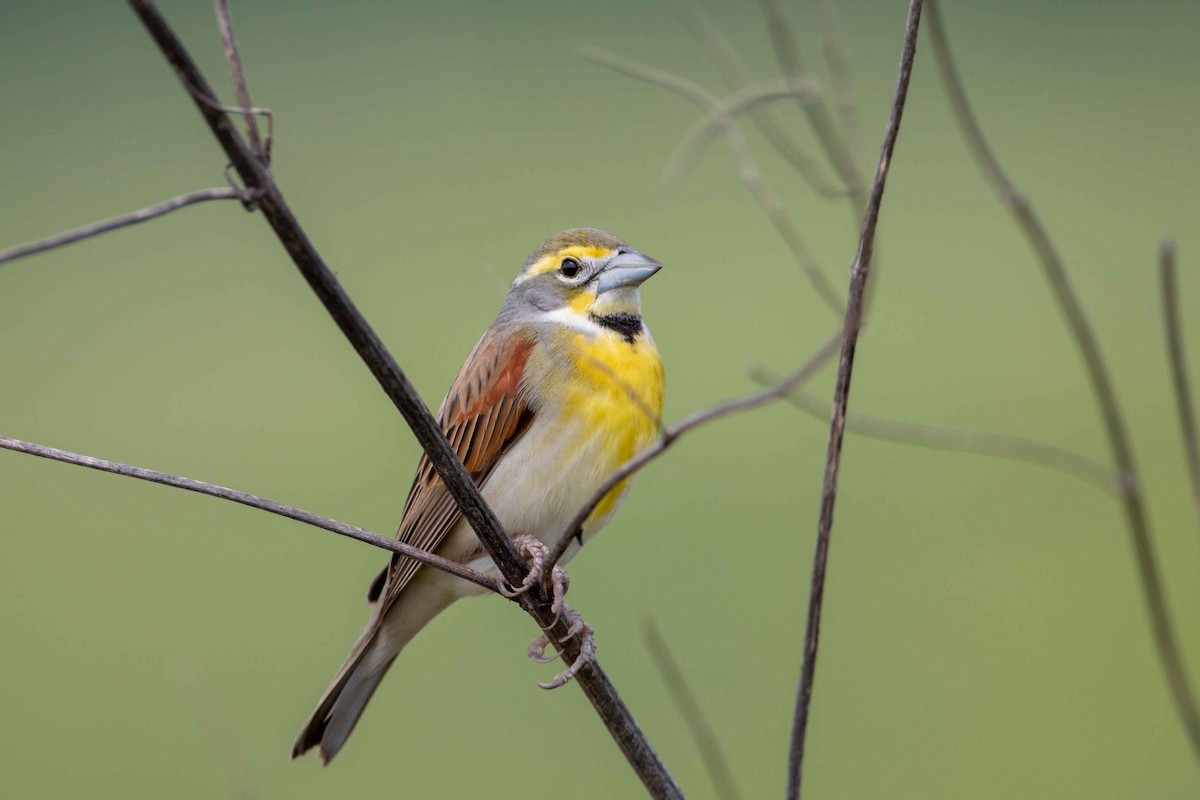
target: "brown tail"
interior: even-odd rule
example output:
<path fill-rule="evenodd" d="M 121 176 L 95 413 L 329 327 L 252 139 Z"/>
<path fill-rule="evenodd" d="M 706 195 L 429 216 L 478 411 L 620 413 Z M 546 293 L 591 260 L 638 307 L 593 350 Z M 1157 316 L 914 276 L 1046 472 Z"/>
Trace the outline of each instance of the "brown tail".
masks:
<path fill-rule="evenodd" d="M 380 626 L 374 622 L 362 635 L 319 702 L 311 717 L 296 739 L 292 752 L 293 760 L 318 745 L 322 762 L 327 765 L 344 745 L 368 703 L 399 651 L 394 645 L 389 647 L 380 635 Z"/>

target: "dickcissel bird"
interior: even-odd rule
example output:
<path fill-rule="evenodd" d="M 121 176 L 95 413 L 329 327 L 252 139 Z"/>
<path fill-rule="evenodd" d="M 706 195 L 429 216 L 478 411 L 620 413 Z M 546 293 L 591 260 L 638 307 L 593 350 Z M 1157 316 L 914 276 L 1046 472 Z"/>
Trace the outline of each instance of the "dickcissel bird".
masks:
<path fill-rule="evenodd" d="M 662 407 L 665 371 L 642 315 L 639 286 L 662 266 L 604 231 L 581 227 L 556 234 L 533 252 L 513 282 L 497 317 L 472 350 L 437 412 L 440 426 L 507 532 L 529 544 L 553 545 L 580 508 L 616 468 L 655 440 Z M 424 626 L 458 598 L 485 593 L 479 586 L 397 554 L 372 585 L 367 596 L 373 607 L 368 624 L 294 743 L 293 759 L 316 746 L 326 764 L 340 751 L 378 685 L 400 652 Z M 398 529 L 399 540 L 495 576 L 495 567 L 429 461 L 422 456 Z M 610 518 L 628 489 L 628 480 L 611 491 L 589 516 L 578 539 L 563 557 L 563 563 Z"/>

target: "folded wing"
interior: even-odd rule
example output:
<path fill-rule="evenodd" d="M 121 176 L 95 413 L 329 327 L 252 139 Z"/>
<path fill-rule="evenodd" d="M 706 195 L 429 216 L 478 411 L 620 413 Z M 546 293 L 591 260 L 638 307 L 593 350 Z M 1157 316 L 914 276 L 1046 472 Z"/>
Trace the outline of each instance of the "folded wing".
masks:
<path fill-rule="evenodd" d="M 499 458 L 528 428 L 533 419 L 533 411 L 526 402 L 522 386 L 525 364 L 535 343 L 531 339 L 504 329 L 489 329 L 467 358 L 438 412 L 439 423 L 448 440 L 477 484 L 482 486 Z M 460 519 L 460 511 L 427 456 L 422 455 L 398 531 L 400 541 L 433 553 Z M 382 597 L 381 615 L 388 608 L 422 565 L 414 560 L 396 554 L 386 572 L 386 578 L 372 586 L 369 598 L 373 602 Z"/>

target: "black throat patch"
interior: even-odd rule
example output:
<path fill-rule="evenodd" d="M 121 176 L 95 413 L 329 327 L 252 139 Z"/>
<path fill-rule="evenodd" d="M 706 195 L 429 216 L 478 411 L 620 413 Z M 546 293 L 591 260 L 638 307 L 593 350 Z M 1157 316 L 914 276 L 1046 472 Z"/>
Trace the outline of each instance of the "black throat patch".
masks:
<path fill-rule="evenodd" d="M 637 335 L 641 333 L 643 329 L 642 319 L 638 315 L 626 313 L 615 313 L 607 315 L 590 315 L 592 320 L 601 326 L 619 333 L 627 343 L 633 344 Z"/>

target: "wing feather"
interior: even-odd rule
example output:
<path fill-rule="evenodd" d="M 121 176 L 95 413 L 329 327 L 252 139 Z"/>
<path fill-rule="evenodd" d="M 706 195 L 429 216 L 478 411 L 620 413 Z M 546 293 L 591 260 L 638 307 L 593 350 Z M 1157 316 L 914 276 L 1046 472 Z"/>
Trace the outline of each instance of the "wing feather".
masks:
<path fill-rule="evenodd" d="M 501 454 L 526 431 L 534 415 L 521 390 L 525 364 L 534 344 L 532 339 L 506 330 L 493 328 L 484 334 L 459 372 L 438 413 L 439 424 L 456 452 L 478 485 L 483 485 Z M 434 552 L 462 515 L 427 457 L 422 455 L 398 530 L 399 541 Z M 397 555 L 392 558 L 386 582 L 378 596 L 384 600 L 379 612 L 386 611 L 421 565 L 412 559 Z"/>

